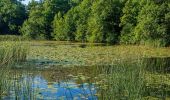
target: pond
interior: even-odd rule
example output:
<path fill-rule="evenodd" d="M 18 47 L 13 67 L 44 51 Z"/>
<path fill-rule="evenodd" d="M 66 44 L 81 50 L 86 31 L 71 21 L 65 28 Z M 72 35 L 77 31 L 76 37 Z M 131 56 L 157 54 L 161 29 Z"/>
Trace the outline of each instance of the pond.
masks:
<path fill-rule="evenodd" d="M 2 99 L 7 100 L 15 100 L 16 98 L 20 100 L 26 100 L 24 99 L 33 100 L 43 100 L 41 99 L 50 100 L 48 99 L 53 100 L 59 99 L 66 100 L 70 99 L 69 100 L 75 99 L 78 100 L 84 99 L 95 100 L 98 98 L 95 96 L 96 92 L 95 87 L 93 83 L 78 83 L 74 80 L 76 79 L 58 80 L 50 79 L 49 80 L 50 76 L 44 76 L 43 74 L 49 75 L 50 70 L 49 72 L 36 72 L 36 75 L 35 73 L 27 72 L 27 74 L 19 72 L 17 74 L 19 73 L 19 76 L 14 80 L 13 81 L 9 90 L 8 91 L 8 95 L 3 97 Z M 48 79 L 44 78 L 47 77 Z"/>
<path fill-rule="evenodd" d="M 47 59 L 37 57 L 36 59 L 29 57 L 28 62 L 23 62 L 19 64 L 15 64 L 11 67 L 0 70 L 1 77 L 0 84 L 0 95 L 2 100 L 64 100 L 136 100 L 134 99 L 143 100 L 166 100 L 170 99 L 170 57 L 143 57 L 138 59 L 134 59 L 118 60 L 117 62 L 98 64 L 94 63 L 90 65 L 88 63 L 86 66 L 86 62 L 82 63 L 76 59 L 75 61 L 67 59 L 67 60 L 57 58 L 60 60 L 51 59 L 45 58 Z M 77 46 L 73 48 L 82 48 L 79 50 L 85 50 L 89 48 L 88 46 L 77 45 Z M 99 54 L 103 53 L 104 52 L 100 52 Z"/>
<path fill-rule="evenodd" d="M 67 68 L 60 67 L 56 68 L 50 68 L 42 67 L 47 65 L 47 63 L 44 63 L 44 65 L 40 64 L 42 68 L 35 66 L 39 66 L 34 62 L 31 62 L 34 64 L 30 64 L 34 67 L 34 69 L 25 67 L 25 69 L 16 66 L 29 66 L 27 64 L 28 62 L 18 65 L 9 69 L 4 69 L 9 71 L 6 72 L 7 77 L 1 77 L 1 79 L 3 78 L 7 78 L 2 80 L 4 80 L 9 79 L 8 84 L 5 93 L 2 93 L 2 98 L 0 99 L 7 100 L 13 100 L 17 99 L 22 100 L 28 99 L 29 100 L 43 100 L 41 99 L 50 100 L 54 100 L 58 99 L 65 100 L 80 100 L 84 99 L 93 100 L 97 100 L 97 89 L 95 83 L 90 79 L 91 78 L 84 75 L 87 74 L 91 76 L 91 77 L 94 76 L 89 74 L 92 73 L 87 70 L 91 70 L 86 67 L 82 68 L 71 68 L 73 67 Z M 89 72 L 84 73 L 85 69 Z"/>

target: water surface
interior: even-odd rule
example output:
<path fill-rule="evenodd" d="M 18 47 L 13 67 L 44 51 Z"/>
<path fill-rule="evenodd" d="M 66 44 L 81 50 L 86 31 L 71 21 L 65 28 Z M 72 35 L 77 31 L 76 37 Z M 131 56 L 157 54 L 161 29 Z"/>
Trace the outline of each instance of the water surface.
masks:
<path fill-rule="evenodd" d="M 2 74 L 0 83 L 2 83 L 0 86 L 1 90 L 0 92 L 2 100 L 43 100 L 90 100 L 117 100 L 131 100 L 135 99 L 144 100 L 166 100 L 170 99 L 170 57 L 145 57 L 147 58 L 132 59 L 128 59 L 124 61 L 119 61 L 116 63 L 106 63 L 95 65 L 86 65 L 80 61 L 67 59 L 60 60 L 42 59 L 38 58 L 34 59 L 30 58 L 26 62 L 13 65 L 10 69 L 5 69 L 7 73 L 6 74 Z M 67 44 L 65 48 L 80 48 L 80 50 L 87 48 L 89 49 L 89 45 L 80 44 L 72 45 Z M 56 48 L 59 46 L 56 44 L 45 44 L 43 45 L 32 45 L 35 46 L 48 46 Z M 104 54 L 101 55 L 108 55 L 108 53 Z M 1 73 L 5 71 L 2 69 Z M 107 58 L 110 60 L 113 58 Z"/>

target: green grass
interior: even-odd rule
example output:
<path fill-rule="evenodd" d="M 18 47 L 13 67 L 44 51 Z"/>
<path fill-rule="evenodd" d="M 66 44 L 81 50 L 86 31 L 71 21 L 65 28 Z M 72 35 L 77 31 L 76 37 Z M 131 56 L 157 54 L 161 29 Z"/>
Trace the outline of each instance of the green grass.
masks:
<path fill-rule="evenodd" d="M 28 39 L 18 35 L 0 35 L 0 41 L 23 41 L 28 40 Z"/>
<path fill-rule="evenodd" d="M 83 65 L 92 66 L 90 65 L 114 64 L 114 62 L 121 61 L 125 61 L 128 59 L 136 59 L 146 57 L 170 57 L 170 52 L 169 48 L 158 48 L 143 46 L 133 46 L 129 45 L 127 46 L 123 45 L 107 46 L 92 46 L 97 44 L 85 44 L 88 46 L 84 48 L 82 48 L 79 46 L 83 44 L 77 43 L 67 43 L 51 41 L 33 41 L 35 42 L 31 42 L 32 47 L 31 45 L 30 49 L 31 49 L 30 53 L 28 57 L 30 59 L 37 59 L 42 60 L 47 59 L 53 61 L 57 61 L 62 65 L 66 65 L 66 64 L 62 62 L 67 62 L 69 66 L 70 65 Z"/>
<path fill-rule="evenodd" d="M 14 67 L 13 66 L 14 63 L 18 63 L 22 61 L 25 61 L 27 56 L 27 46 L 24 45 L 20 42 L 1 42 L 0 45 L 0 77 L 1 75 L 0 80 L 0 97 L 6 95 L 7 95 L 7 91 L 11 83 L 9 79 L 10 78 L 9 75 L 9 70 L 10 66 Z"/>
<path fill-rule="evenodd" d="M 82 78 L 83 80 L 79 80 L 78 83 L 83 81 L 84 83 L 84 78 L 89 77 L 90 73 L 100 73 L 96 80 L 93 78 L 93 82 L 98 84 L 99 88 L 101 86 L 97 95 L 103 100 L 108 100 L 106 99 L 115 100 L 141 100 L 139 99 L 146 100 L 150 100 L 166 98 L 168 99 L 169 97 L 166 92 L 168 92 L 170 88 L 168 88 L 170 81 L 166 81 L 169 79 L 169 74 L 163 75 L 166 73 L 156 73 L 149 70 L 145 69 L 145 63 L 147 63 L 151 70 L 155 70 L 156 64 L 158 68 L 159 67 L 163 66 L 165 61 L 156 61 L 148 62 L 142 62 L 141 59 L 144 58 L 156 58 L 160 59 L 170 57 L 170 52 L 169 47 L 163 48 L 159 48 L 143 46 L 134 46 L 130 45 L 126 46 L 124 45 L 108 46 L 92 46 L 96 44 L 85 44 L 88 45 L 84 48 L 80 47 L 81 43 L 67 43 L 51 41 L 50 42 L 44 41 L 38 42 L 33 40 L 32 44 L 30 54 L 28 58 L 31 59 L 37 59 L 41 60 L 46 59 L 53 61 L 57 61 L 61 66 L 77 66 L 81 68 L 72 68 L 68 69 L 72 71 L 77 70 L 77 74 L 74 75 L 80 79 Z M 82 71 L 77 69 L 82 69 L 82 66 L 99 66 L 94 69 L 89 68 L 88 70 L 92 70 L 95 72 L 91 72 L 82 76 L 78 74 L 80 73 L 87 72 L 87 70 Z M 66 61 L 68 63 L 62 63 Z M 58 75 L 57 71 L 55 75 Z M 67 71 L 66 74 L 70 74 Z M 166 88 L 163 88 L 165 84 Z M 104 67 L 100 67 L 103 65 Z M 153 63 L 157 62 L 159 63 Z"/>
<path fill-rule="evenodd" d="M 76 78 L 77 84 L 86 83 L 90 82 L 95 84 L 98 91 L 96 95 L 102 100 L 154 100 L 167 98 L 169 97 L 168 93 L 170 89 L 170 84 L 169 77 L 170 79 L 170 74 L 161 69 L 162 72 L 159 71 L 159 67 L 164 68 L 170 64 L 168 63 L 164 63 L 168 60 L 153 60 L 149 58 L 163 58 L 170 57 L 170 52 L 169 47 L 163 48 L 159 48 L 143 46 L 133 46 L 129 45 L 127 46 L 123 45 L 107 46 L 98 46 L 104 44 L 90 44 L 74 43 L 66 42 L 44 41 L 37 41 L 25 42 L 21 42 L 1 42 L 0 54 L 0 58 L 1 64 L 4 62 L 17 62 L 24 61 L 27 59 L 33 63 L 39 63 L 35 66 L 43 65 L 52 67 L 53 72 L 49 73 L 49 77 L 45 76 L 51 83 L 50 77 L 56 80 L 60 79 L 63 80 L 68 80 L 67 76 L 71 75 Z M 18 91 L 16 88 L 16 94 L 23 85 L 27 83 L 24 82 L 18 85 Z M 25 45 L 26 45 L 31 45 L 29 54 Z M 26 84 L 28 89 L 28 95 L 29 93 L 29 86 L 31 83 Z M 9 57 L 11 60 L 8 61 Z M 68 65 L 69 67 L 64 68 Z M 45 69 L 44 71 L 49 71 Z"/>
<path fill-rule="evenodd" d="M 9 63 L 16 62 L 25 61 L 27 57 L 28 51 L 28 47 L 24 44 L 23 44 L 20 42 L 1 42 L 0 45 L 0 64 L 1 66 L 6 65 Z"/>

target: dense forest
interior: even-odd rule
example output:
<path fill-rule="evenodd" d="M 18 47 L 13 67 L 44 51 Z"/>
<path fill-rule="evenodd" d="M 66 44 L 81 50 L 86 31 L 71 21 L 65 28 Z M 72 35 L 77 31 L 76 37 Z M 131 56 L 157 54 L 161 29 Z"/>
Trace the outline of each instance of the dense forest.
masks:
<path fill-rule="evenodd" d="M 0 34 L 4 35 L 8 34 L 13 35 L 21 35 L 28 38 L 35 39 L 41 39 L 54 40 L 67 41 L 90 42 L 95 42 L 110 43 L 114 44 L 118 43 L 125 44 L 150 44 L 160 46 L 165 46 L 170 44 L 170 0 L 43 0 L 37 1 L 33 0 L 27 5 L 22 4 L 20 0 L 0 0 Z"/>

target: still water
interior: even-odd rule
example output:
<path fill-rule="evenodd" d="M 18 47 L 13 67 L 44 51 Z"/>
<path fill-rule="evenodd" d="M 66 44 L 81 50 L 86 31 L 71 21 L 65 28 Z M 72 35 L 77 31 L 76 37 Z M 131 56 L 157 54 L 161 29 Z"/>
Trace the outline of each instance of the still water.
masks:
<path fill-rule="evenodd" d="M 3 98 L 5 100 L 14 100 L 17 98 L 22 100 L 29 99 L 35 99 L 37 100 L 48 99 L 52 100 L 51 99 L 57 100 L 55 99 L 69 100 L 73 100 L 71 99 L 78 100 L 85 99 L 92 100 L 96 100 L 97 98 L 98 97 L 94 96 L 96 92 L 96 91 L 93 84 L 88 84 L 86 83 L 82 84 L 78 84 L 72 80 L 67 81 L 55 82 L 48 82 L 46 79 L 39 75 L 37 75 L 32 77 L 30 76 L 23 76 L 20 80 L 19 78 L 19 83 L 23 84 L 23 82 L 27 85 L 29 84 L 29 87 L 24 85 L 19 87 L 19 92 L 18 90 L 16 94 L 16 87 L 10 90 L 10 95 Z M 29 83 L 30 81 L 31 83 L 30 85 Z M 28 93 L 31 92 L 33 93 Z M 27 83 L 25 83 L 26 81 Z M 27 93 L 29 94 L 26 94 Z"/>
<path fill-rule="evenodd" d="M 170 58 L 145 58 L 141 60 L 140 59 L 140 63 L 110 65 L 104 66 L 80 66 L 64 68 L 60 67 L 49 68 L 43 67 L 40 70 L 39 67 L 34 67 L 38 65 L 35 63 L 33 68 L 29 68 L 21 69 L 23 68 L 13 69 L 8 69 L 7 76 L 1 78 L 1 80 L 10 80 L 8 81 L 1 82 L 0 87 L 6 87 L 1 94 L 1 99 L 4 100 L 97 100 L 99 99 L 104 100 L 108 99 L 113 100 L 117 99 L 120 100 L 131 100 L 135 99 L 148 100 L 169 100 L 170 94 L 170 73 L 169 75 Z M 19 65 L 24 67 L 25 65 Z"/>
<path fill-rule="evenodd" d="M 97 91 L 94 83 L 90 83 L 85 81 L 79 82 L 78 81 L 78 77 L 75 77 L 68 73 L 68 75 L 66 76 L 61 76 L 64 73 L 58 73 L 59 75 L 56 74 L 55 71 L 50 70 L 42 71 L 35 71 L 17 70 L 11 70 L 11 72 L 13 75 L 12 82 L 8 85 L 10 86 L 7 92 L 8 95 L 2 97 L 3 100 L 17 100 L 15 99 L 22 100 L 46 100 L 54 100 L 58 99 L 65 100 L 97 100 L 97 96 L 96 95 Z"/>

